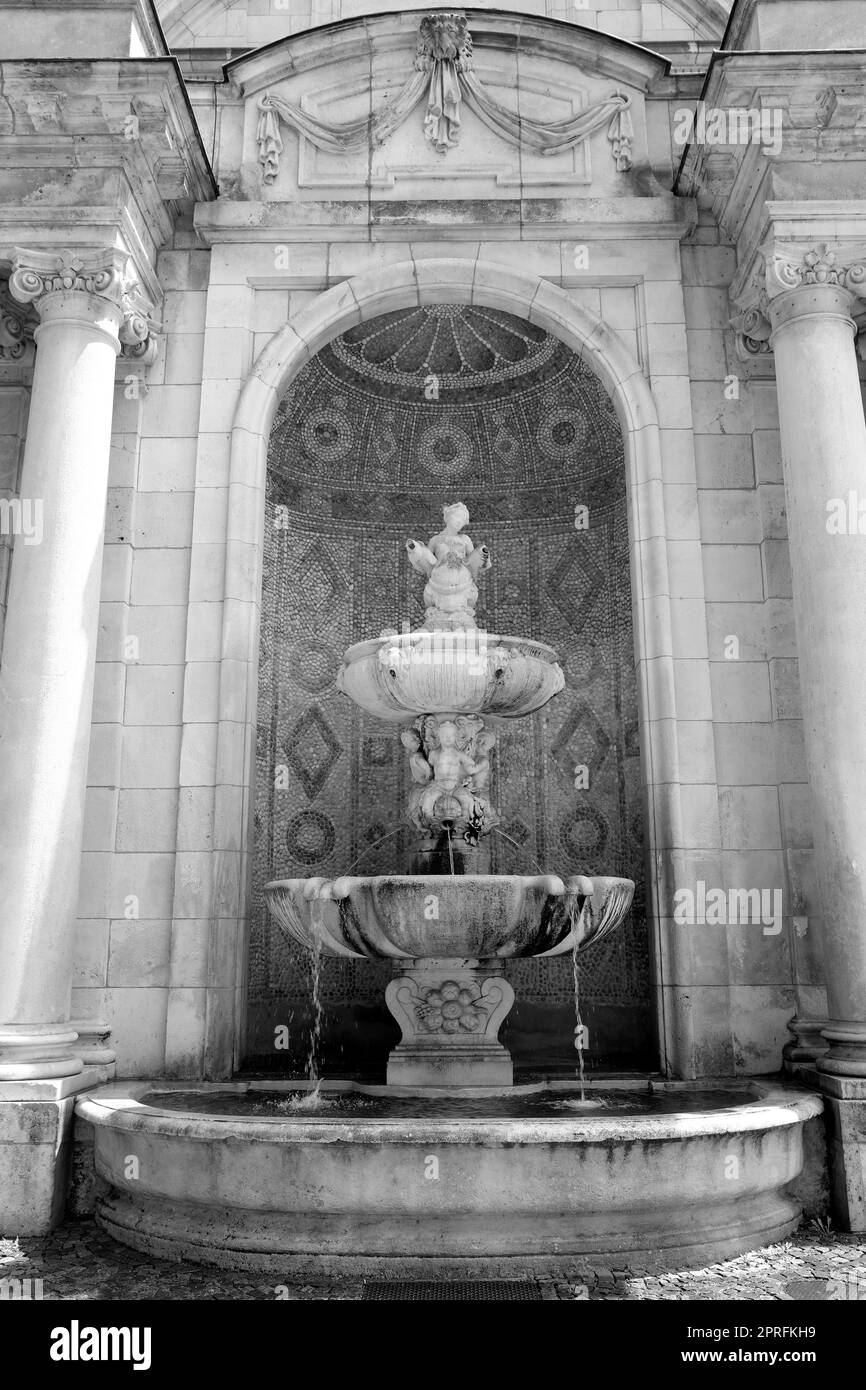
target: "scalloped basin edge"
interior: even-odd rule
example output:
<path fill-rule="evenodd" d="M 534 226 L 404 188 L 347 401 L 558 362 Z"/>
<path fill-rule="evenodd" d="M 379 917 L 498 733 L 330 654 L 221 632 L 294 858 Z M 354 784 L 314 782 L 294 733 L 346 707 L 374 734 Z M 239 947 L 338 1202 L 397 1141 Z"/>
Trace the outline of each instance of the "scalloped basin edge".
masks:
<path fill-rule="evenodd" d="M 264 889 L 269 909 L 283 932 L 309 950 L 344 956 L 405 959 L 438 958 L 486 959 L 557 955 L 601 939 L 621 925 L 631 905 L 635 886 L 631 880 L 613 877 L 577 875 L 563 879 L 554 875 L 381 875 L 366 877 L 296 878 L 271 881 Z"/>
<path fill-rule="evenodd" d="M 494 720 L 523 717 L 543 707 L 564 688 L 565 680 L 554 649 L 534 639 L 493 635 L 479 629 L 435 631 L 421 630 L 358 642 L 347 648 L 337 677 L 337 688 L 357 705 L 384 721 L 406 723 L 425 714 L 479 714 Z"/>

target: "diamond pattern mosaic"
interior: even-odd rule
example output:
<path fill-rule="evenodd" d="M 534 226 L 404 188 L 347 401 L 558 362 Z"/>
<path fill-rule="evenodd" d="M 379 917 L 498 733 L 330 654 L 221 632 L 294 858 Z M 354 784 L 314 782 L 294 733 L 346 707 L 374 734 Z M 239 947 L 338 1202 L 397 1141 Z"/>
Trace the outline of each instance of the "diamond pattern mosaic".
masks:
<path fill-rule="evenodd" d="M 537 638 L 558 649 L 567 687 L 543 712 L 505 728 L 495 753 L 491 797 L 503 817 L 493 842 L 493 872 L 604 872 L 634 877 L 638 887 L 630 924 L 581 958 L 583 1021 L 604 1016 L 610 1052 L 632 1054 L 649 1048 L 649 988 L 637 723 L 623 448 L 614 408 L 597 378 L 566 346 L 530 324 L 496 311 L 441 304 L 382 316 L 333 341 L 302 369 L 279 406 L 270 440 L 261 632 L 254 901 L 250 954 L 250 1059 L 263 1064 L 274 1026 L 307 1012 L 311 970 L 304 952 L 290 948 L 269 921 L 260 890 L 271 877 L 408 871 L 411 833 L 402 826 L 410 780 L 396 732 L 358 710 L 334 688 L 341 654 L 350 643 L 423 620 L 422 585 L 406 561 L 404 543 L 412 535 L 424 540 L 438 527 L 443 502 L 462 499 L 471 511 L 470 535 L 490 546 L 494 567 L 480 582 L 479 622 L 491 631 Z M 574 1059 L 567 1006 L 573 999 L 571 961 L 517 961 L 507 967 L 520 1002 L 507 1042 L 518 1053 L 521 1026 L 542 1037 L 544 1054 Z M 330 959 L 322 963 L 321 994 L 327 1018 L 388 1018 L 381 1000 L 389 964 Z M 574 525 L 579 507 L 588 507 L 588 528 Z M 619 1016 L 629 1019 L 620 1045 L 615 1035 Z M 589 787 L 580 787 L 579 767 L 588 768 Z"/>

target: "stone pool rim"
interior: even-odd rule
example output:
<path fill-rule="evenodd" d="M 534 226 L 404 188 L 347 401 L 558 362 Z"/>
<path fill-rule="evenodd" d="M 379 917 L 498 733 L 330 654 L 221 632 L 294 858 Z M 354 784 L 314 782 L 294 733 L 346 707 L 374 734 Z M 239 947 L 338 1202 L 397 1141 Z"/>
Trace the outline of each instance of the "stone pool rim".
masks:
<path fill-rule="evenodd" d="M 78 1100 L 75 1113 L 91 1124 L 130 1132 L 141 1131 L 192 1140 L 247 1139 L 284 1143 L 384 1141 L 395 1144 L 432 1142 L 501 1143 L 513 1138 L 524 1144 L 590 1143 L 681 1140 L 693 1137 L 761 1131 L 801 1124 L 823 1112 L 823 1101 L 816 1092 L 761 1079 L 697 1081 L 652 1080 L 653 1091 L 660 1093 L 719 1092 L 743 1091 L 742 1103 L 705 1111 L 678 1111 L 659 1116 L 574 1115 L 551 1118 L 527 1117 L 432 1118 L 390 1117 L 321 1118 L 302 1114 L 249 1117 L 175 1110 L 142 1103 L 142 1097 L 161 1092 L 208 1094 L 312 1090 L 310 1082 L 283 1079 L 227 1082 L 140 1081 L 108 1083 Z M 412 1098 L 413 1092 L 399 1088 L 336 1080 L 322 1083 L 323 1092 Z M 573 1079 L 524 1084 L 498 1091 L 502 1095 L 574 1092 L 578 1087 Z M 587 1097 L 594 1091 L 647 1090 L 648 1080 L 607 1078 L 586 1082 Z M 460 1099 L 487 1098 L 498 1093 L 487 1088 L 478 1088 Z"/>

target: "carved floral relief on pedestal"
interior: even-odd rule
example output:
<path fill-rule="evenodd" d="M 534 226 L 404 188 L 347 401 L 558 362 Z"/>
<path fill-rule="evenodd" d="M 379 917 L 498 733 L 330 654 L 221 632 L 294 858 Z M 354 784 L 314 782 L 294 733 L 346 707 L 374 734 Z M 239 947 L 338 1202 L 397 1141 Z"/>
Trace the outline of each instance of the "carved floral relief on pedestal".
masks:
<path fill-rule="evenodd" d="M 458 960 L 447 961 L 421 960 L 400 962 L 406 969 L 391 980 L 386 989 L 387 1006 L 401 1028 L 401 1041 L 391 1054 L 388 1067 L 389 1084 L 413 1084 L 424 1075 L 443 1085 L 491 1085 L 510 1084 L 510 1057 L 498 1038 L 499 1031 L 515 1000 L 514 990 L 494 961 Z"/>
<path fill-rule="evenodd" d="M 421 1029 L 429 1033 L 443 1032 L 450 1035 L 461 1031 L 474 1033 L 483 1029 L 488 1017 L 488 1003 L 484 1001 L 480 987 L 475 979 L 468 983 L 447 979 L 438 986 L 420 992 L 415 1008 L 415 1013 Z"/>

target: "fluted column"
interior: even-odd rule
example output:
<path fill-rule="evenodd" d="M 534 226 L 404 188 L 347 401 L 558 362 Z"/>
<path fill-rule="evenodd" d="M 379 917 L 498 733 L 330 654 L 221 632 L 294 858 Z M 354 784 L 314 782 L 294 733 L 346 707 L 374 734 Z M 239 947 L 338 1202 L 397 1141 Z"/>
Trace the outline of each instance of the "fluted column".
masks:
<path fill-rule="evenodd" d="M 21 303 L 33 303 L 39 316 L 28 428 L 21 477 L 21 497 L 31 502 L 41 523 L 34 536 L 15 538 L 0 675 L 0 1081 L 72 1076 L 82 1069 L 69 1019 L 73 942 L 80 866 L 116 358 L 122 342 L 144 342 L 148 328 L 142 305 L 123 278 L 127 256 L 110 249 L 89 254 L 19 252 L 10 281 L 11 294 Z"/>

